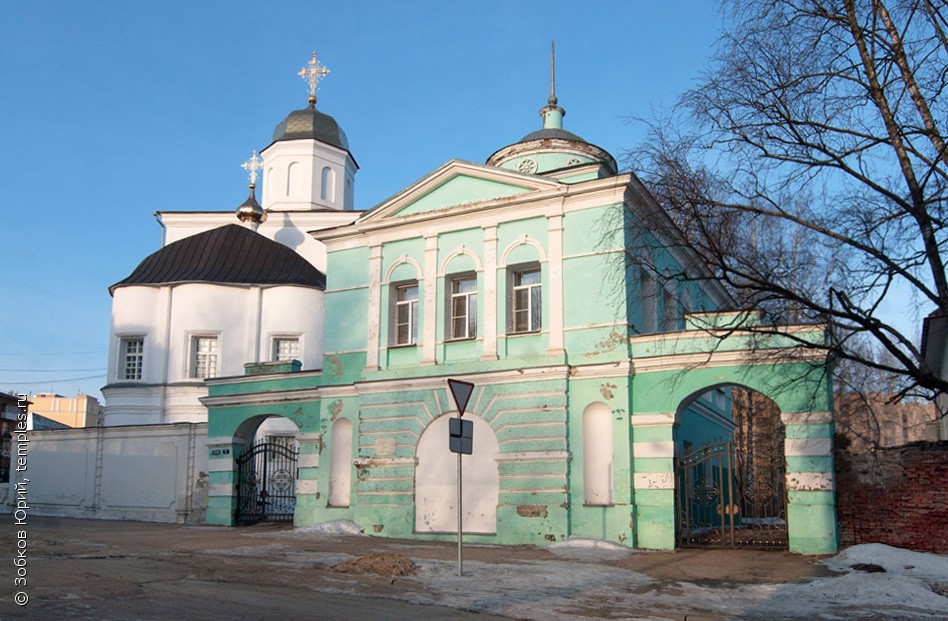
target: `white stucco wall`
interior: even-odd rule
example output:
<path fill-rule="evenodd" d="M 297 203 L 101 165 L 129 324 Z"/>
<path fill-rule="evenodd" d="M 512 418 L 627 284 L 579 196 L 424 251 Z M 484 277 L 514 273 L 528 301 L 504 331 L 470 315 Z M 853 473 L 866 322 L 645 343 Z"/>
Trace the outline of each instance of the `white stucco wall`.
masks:
<path fill-rule="evenodd" d="M 120 287 L 114 292 L 109 358 L 108 385 L 101 390 L 106 401 L 105 422 L 106 426 L 206 421 L 206 410 L 197 399 L 207 394 L 203 379 L 192 377 L 192 340 L 196 337 L 217 337 L 217 377 L 242 375 L 244 363 L 271 360 L 274 338 L 298 337 L 300 344 L 300 358 L 304 369 L 313 370 L 321 367 L 323 350 L 324 293 L 316 289 L 294 286 L 267 287 L 200 283 L 187 283 L 178 285 Z M 140 380 L 124 380 L 121 342 L 123 338 L 144 338 L 142 376 Z"/>
<path fill-rule="evenodd" d="M 311 139 L 298 139 L 275 142 L 261 153 L 263 160 L 263 191 L 261 205 L 268 211 L 319 209 L 352 210 L 353 202 L 351 195 L 357 166 L 346 151 Z M 322 198 L 322 170 L 327 167 L 333 171 L 332 180 L 333 187 L 326 190 L 326 199 Z M 293 181 L 288 172 L 292 166 Z"/>
<path fill-rule="evenodd" d="M 208 477 L 206 424 L 179 424 L 73 429 L 29 432 L 27 469 L 16 474 L 25 487 L 31 514 L 198 524 L 203 523 L 207 502 Z M 14 499 L 7 498 L 4 509 L 12 512 Z"/>

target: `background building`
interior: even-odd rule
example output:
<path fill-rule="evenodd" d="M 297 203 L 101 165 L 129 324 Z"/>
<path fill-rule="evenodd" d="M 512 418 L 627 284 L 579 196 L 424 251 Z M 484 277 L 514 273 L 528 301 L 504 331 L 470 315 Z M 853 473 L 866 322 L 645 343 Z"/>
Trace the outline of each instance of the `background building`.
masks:
<path fill-rule="evenodd" d="M 32 403 L 31 412 L 60 423 L 68 427 L 90 427 L 100 424 L 103 408 L 96 398 L 83 394 L 78 394 L 72 398 L 53 393 L 37 393 L 29 397 Z"/>

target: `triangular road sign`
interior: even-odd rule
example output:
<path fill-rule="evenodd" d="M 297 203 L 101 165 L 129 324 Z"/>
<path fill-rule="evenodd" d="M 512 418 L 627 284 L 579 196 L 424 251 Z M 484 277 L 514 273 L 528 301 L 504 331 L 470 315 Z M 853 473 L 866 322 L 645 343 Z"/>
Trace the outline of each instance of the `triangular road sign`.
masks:
<path fill-rule="evenodd" d="M 460 415 L 463 415 L 473 391 L 474 387 L 473 383 L 448 378 L 447 382 L 451 393 Z"/>

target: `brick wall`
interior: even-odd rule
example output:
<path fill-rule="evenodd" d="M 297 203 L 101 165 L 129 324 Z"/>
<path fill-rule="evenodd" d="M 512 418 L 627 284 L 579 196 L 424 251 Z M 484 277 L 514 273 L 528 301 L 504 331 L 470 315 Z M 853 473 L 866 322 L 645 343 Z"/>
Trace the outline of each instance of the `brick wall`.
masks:
<path fill-rule="evenodd" d="M 898 447 L 878 449 L 872 452 L 856 453 L 837 451 L 836 458 L 837 481 L 837 504 L 841 546 L 875 542 L 915 550 L 948 553 L 948 441 L 936 442 L 920 442 Z"/>

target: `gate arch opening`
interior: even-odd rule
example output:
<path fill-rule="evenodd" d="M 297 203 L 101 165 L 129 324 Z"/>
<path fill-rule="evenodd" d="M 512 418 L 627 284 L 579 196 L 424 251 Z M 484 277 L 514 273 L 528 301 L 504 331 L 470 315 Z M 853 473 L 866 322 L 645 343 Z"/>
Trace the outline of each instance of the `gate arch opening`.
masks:
<path fill-rule="evenodd" d="M 293 521 L 296 507 L 296 482 L 298 478 L 298 467 L 299 451 L 298 445 L 299 429 L 291 419 L 275 415 L 260 415 L 246 419 L 234 432 L 234 467 L 236 504 L 233 524 L 244 525 L 268 521 Z"/>
<path fill-rule="evenodd" d="M 681 402 L 676 415 L 675 448 L 677 540 L 679 546 L 743 546 L 776 549 L 788 549 L 785 435 L 780 409 L 774 401 L 761 393 L 737 384 L 721 384 L 694 393 Z"/>
<path fill-rule="evenodd" d="M 457 455 L 449 450 L 449 419 L 457 413 L 447 413 L 433 420 L 422 434 L 416 450 L 415 485 L 415 532 L 456 533 L 458 519 L 457 496 Z M 499 446 L 493 431 L 485 420 L 478 416 L 466 413 L 465 418 L 473 421 L 473 454 L 463 456 L 463 532 L 475 534 L 495 534 L 497 506 L 499 497 L 499 470 L 497 461 Z"/>

